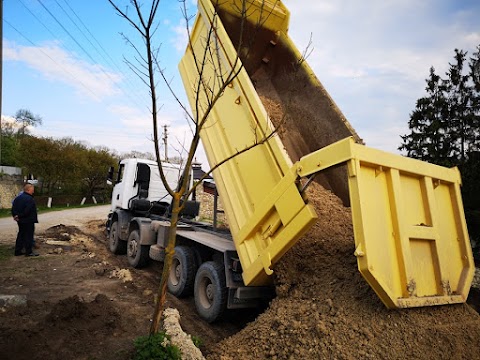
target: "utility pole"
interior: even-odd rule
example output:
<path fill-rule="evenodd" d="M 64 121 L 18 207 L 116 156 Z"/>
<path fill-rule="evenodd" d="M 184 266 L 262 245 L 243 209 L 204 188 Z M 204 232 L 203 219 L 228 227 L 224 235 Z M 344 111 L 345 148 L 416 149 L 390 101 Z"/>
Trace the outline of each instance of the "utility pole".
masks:
<path fill-rule="evenodd" d="M 165 161 L 168 162 L 168 151 L 167 149 L 168 145 L 167 141 L 168 137 L 167 128 L 169 126 L 165 125 L 164 126 L 164 131 L 162 141 L 163 139 L 164 145 L 165 157 Z"/>
<path fill-rule="evenodd" d="M 2 133 L 2 123 L 1 118 L 2 112 L 2 108 L 3 86 L 3 0 L 0 0 L 0 167 L 2 163 L 1 155 Z"/>

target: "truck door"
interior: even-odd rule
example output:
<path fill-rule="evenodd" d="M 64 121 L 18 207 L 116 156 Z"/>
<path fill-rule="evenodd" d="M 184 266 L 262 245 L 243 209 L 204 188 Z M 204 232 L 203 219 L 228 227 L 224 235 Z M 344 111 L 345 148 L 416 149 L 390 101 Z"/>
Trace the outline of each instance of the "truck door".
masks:
<path fill-rule="evenodd" d="M 111 209 L 112 211 L 118 208 L 122 207 L 123 192 L 124 186 L 123 177 L 125 168 L 125 164 L 121 163 L 120 162 L 117 178 L 115 182 L 114 187 L 112 194 Z"/>

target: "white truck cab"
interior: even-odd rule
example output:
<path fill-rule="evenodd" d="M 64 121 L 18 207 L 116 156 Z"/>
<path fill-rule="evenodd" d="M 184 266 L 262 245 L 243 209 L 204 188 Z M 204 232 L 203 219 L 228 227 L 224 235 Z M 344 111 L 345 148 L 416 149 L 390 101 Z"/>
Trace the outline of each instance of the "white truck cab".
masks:
<path fill-rule="evenodd" d="M 269 286 L 257 287 L 245 287 L 241 277 L 242 269 L 229 231 L 217 229 L 206 223 L 193 221 L 199 211 L 199 203 L 188 199 L 183 199 L 184 203 L 176 233 L 177 237 L 174 257 L 168 280 L 168 290 L 174 295 L 180 297 L 194 294 L 197 310 L 204 319 L 211 322 L 219 318 L 226 308 L 231 309 L 257 306 L 273 296 L 273 288 Z M 130 158 L 120 161 L 117 175 L 115 181 L 112 167 L 109 172 L 108 181 L 114 184 L 111 209 L 107 219 L 108 242 L 110 251 L 116 254 L 126 254 L 129 264 L 136 268 L 147 266 L 150 260 L 163 261 L 169 234 L 172 197 L 168 193 L 160 177 L 156 161 Z M 181 166 L 168 163 L 162 163 L 165 176 L 170 187 L 175 190 L 183 172 Z M 212 294 L 212 280 L 216 290 Z M 190 187 L 194 184 L 190 175 Z"/>
<path fill-rule="evenodd" d="M 152 203 L 153 202 L 163 203 L 168 207 L 171 203 L 172 199 L 163 185 L 156 162 L 151 160 L 132 158 L 120 160 L 118 172 L 112 195 L 111 211 L 118 209 L 129 209 L 132 205 L 132 201 L 139 199 L 147 200 Z M 163 163 L 163 169 L 169 185 L 172 189 L 176 189 L 181 173 L 181 168 L 179 164 Z M 110 176 L 113 177 L 112 171 Z"/>

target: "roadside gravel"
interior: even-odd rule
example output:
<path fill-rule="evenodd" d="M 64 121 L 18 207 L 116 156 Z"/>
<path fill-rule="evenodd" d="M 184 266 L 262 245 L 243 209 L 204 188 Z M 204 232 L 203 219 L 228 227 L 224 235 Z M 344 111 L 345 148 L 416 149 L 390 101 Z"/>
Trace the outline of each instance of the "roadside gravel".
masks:
<path fill-rule="evenodd" d="M 111 205 L 100 205 L 102 206 L 97 206 L 81 208 L 77 208 L 65 210 L 48 212 L 39 215 L 39 222 L 36 226 L 36 234 L 43 232 L 50 227 L 61 224 L 68 226 L 76 226 L 80 227 L 89 221 L 103 218 L 106 220 Z M 0 244 L 14 244 L 18 228 L 16 223 L 9 217 L 0 219 Z"/>

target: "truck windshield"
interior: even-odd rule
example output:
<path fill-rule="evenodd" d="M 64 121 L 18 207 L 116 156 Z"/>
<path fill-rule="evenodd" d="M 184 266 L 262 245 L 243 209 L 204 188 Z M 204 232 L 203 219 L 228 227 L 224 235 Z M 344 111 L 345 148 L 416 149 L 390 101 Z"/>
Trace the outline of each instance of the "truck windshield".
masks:
<path fill-rule="evenodd" d="M 119 167 L 117 179 L 117 183 L 120 183 L 123 179 L 124 168 L 125 166 L 124 164 L 120 164 Z"/>

